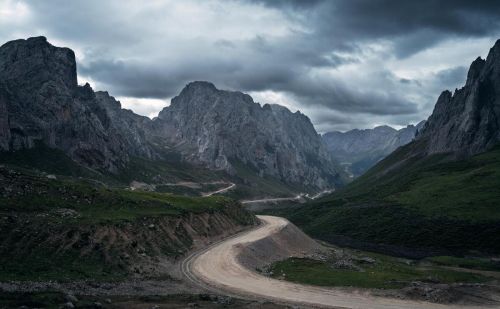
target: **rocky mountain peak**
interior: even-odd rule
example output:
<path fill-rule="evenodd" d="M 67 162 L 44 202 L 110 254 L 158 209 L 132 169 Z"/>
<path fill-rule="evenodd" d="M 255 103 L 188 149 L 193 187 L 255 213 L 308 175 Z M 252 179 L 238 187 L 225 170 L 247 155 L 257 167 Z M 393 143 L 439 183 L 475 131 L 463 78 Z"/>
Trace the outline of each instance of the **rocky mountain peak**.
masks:
<path fill-rule="evenodd" d="M 172 101 L 171 105 L 163 109 L 155 121 L 161 135 L 170 139 L 171 144 L 180 145 L 178 149 L 186 160 L 213 168 L 234 172 L 234 163 L 242 164 L 264 176 L 271 176 L 288 183 L 293 183 L 316 188 L 326 188 L 342 182 L 335 165 L 309 119 L 300 113 L 292 113 L 285 107 L 267 104 L 263 106 L 257 103 L 247 94 L 236 91 L 218 90 L 213 84 L 205 82 L 194 82 L 187 85 Z"/>
<path fill-rule="evenodd" d="M 442 92 L 437 101 L 433 112 L 417 139 L 425 139 L 427 144 L 425 152 L 429 154 L 436 153 L 453 153 L 458 156 L 470 156 L 487 150 L 500 142 L 500 39 L 490 50 L 486 60 L 478 58 L 471 64 L 464 87 L 457 90 L 453 94 L 447 90 Z"/>
<path fill-rule="evenodd" d="M 300 113 L 291 113 L 287 108 L 275 106 L 262 107 L 247 94 L 236 91 L 219 90 L 212 83 L 201 81 L 190 82 L 154 120 L 135 114 L 131 111 L 122 109 L 119 102 L 106 92 L 95 92 L 89 84 L 77 86 L 75 54 L 69 49 L 54 47 L 43 37 L 9 42 L 0 47 L 0 151 L 10 151 L 34 147 L 39 143 L 62 150 L 75 161 L 87 167 L 115 172 L 126 166 L 131 157 L 154 159 L 162 158 L 165 149 L 182 155 L 182 160 L 235 174 L 237 166 L 262 177 L 272 177 L 277 180 L 311 189 L 328 188 L 343 182 L 341 175 L 308 118 Z"/>
<path fill-rule="evenodd" d="M 143 121 L 139 116 L 135 117 L 118 108 L 112 111 L 108 106 L 115 104 L 114 99 L 96 95 L 88 83 L 82 86 L 77 85 L 75 54 L 71 49 L 52 46 L 44 36 L 8 42 L 0 47 L 0 150 L 9 151 L 35 147 L 39 143 L 62 150 L 74 160 L 88 167 L 115 172 L 126 163 L 130 154 L 148 157 L 153 155 L 146 141 L 144 132 L 141 128 Z"/>
<path fill-rule="evenodd" d="M 484 60 L 480 57 L 479 57 L 474 61 L 473 61 L 469 69 L 467 77 L 466 86 L 468 86 L 478 79 L 483 69 L 486 62 L 486 60 Z"/>
<path fill-rule="evenodd" d="M 34 38 L 22 39 L 8 42 L 0 47 L 0 79 L 9 85 L 13 83 L 29 86 L 38 87 L 42 84 L 50 82 L 56 85 L 62 85 L 71 90 L 77 87 L 77 79 L 75 55 L 71 49 L 56 47 L 47 42 L 46 37 L 32 37 Z"/>

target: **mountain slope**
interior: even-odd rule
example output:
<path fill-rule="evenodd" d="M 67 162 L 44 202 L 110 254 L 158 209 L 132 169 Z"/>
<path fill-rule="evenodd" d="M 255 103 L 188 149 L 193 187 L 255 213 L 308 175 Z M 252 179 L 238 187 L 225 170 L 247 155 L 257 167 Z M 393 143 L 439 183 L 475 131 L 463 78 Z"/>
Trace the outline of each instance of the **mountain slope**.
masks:
<path fill-rule="evenodd" d="M 343 183 L 343 175 L 334 163 L 308 118 L 300 113 L 293 114 L 284 107 L 267 105 L 261 106 L 253 101 L 250 96 L 242 93 L 217 90 L 212 84 L 205 82 L 195 82 L 188 85 L 156 119 L 152 120 L 121 108 L 121 104 L 106 92 L 95 92 L 88 84 L 81 86 L 77 85 L 75 54 L 69 49 L 52 46 L 43 36 L 12 41 L 0 46 L 0 151 L 14 154 L 20 150 L 35 148 L 42 144 L 52 149 L 60 150 L 77 164 L 121 181 L 130 182 L 138 177 L 159 183 L 172 181 L 169 172 L 173 167 L 175 175 L 188 174 L 197 169 L 213 171 L 213 177 L 232 178 L 250 187 L 261 187 L 261 191 L 249 190 L 242 194 L 263 196 L 272 195 L 289 195 L 298 191 L 316 192 L 323 189 L 337 186 Z M 142 178 L 144 170 L 165 170 L 164 166 L 168 167 L 167 174 L 159 172 Z M 266 189 L 271 182 L 273 188 Z M 49 153 L 42 149 L 40 153 Z"/>
<path fill-rule="evenodd" d="M 0 120 L 0 142 L 1 150 L 10 151 L 34 147 L 37 141 L 42 142 L 51 147 L 61 149 L 77 162 L 89 167 L 115 172 L 127 163 L 129 154 L 137 154 L 151 159 L 153 151 L 143 140 L 135 140 L 124 137 L 124 126 L 115 122 L 112 116 L 96 97 L 96 95 L 89 85 L 77 86 L 76 65 L 74 53 L 70 49 L 55 47 L 48 43 L 44 36 L 8 42 L 0 47 L 0 110 L 4 111 Z M 130 128 L 137 128 L 135 124 Z"/>
<path fill-rule="evenodd" d="M 410 124 L 405 128 L 398 130 L 388 126 L 380 126 L 373 129 L 368 129 L 362 130 L 356 129 L 345 132 L 334 131 L 323 134 L 322 138 L 331 154 L 337 161 L 341 162 L 355 178 L 363 173 L 397 148 L 410 142 L 414 139 L 415 135 L 423 126 L 426 121 L 422 121 L 415 126 Z"/>
<path fill-rule="evenodd" d="M 342 175 L 338 170 L 309 119 L 299 112 L 292 113 L 284 107 L 277 105 L 261 105 L 253 102 L 252 98 L 245 93 L 219 90 L 212 84 L 207 82 L 193 82 L 186 86 L 177 97 L 172 99 L 172 104 L 161 111 L 155 123 L 163 136 L 167 136 L 188 161 L 202 164 L 211 168 L 226 170 L 230 173 L 236 173 L 235 160 L 248 166 L 261 176 L 268 175 L 290 184 L 300 184 L 304 186 L 322 189 L 342 184 Z"/>
<path fill-rule="evenodd" d="M 342 190 L 315 203 L 297 209 L 286 215 L 294 222 L 315 236 L 330 241 L 411 256 L 449 253 L 464 254 L 472 251 L 493 254 L 500 254 L 500 190 L 500 154 L 498 121 L 500 114 L 500 41 L 491 49 L 486 61 L 478 59 L 471 66 L 466 85 L 453 95 L 446 91 L 440 96 L 433 113 L 420 133 L 413 142 L 399 148 L 355 181 Z"/>

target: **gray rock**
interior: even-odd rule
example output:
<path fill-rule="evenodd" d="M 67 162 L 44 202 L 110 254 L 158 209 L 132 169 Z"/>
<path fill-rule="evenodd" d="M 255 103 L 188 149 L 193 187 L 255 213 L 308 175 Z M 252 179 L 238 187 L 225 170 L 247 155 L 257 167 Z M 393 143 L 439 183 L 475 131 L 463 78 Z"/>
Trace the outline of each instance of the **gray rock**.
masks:
<path fill-rule="evenodd" d="M 43 36 L 24 40 L 17 40 L 6 43 L 0 47 L 0 150 L 15 150 L 34 147 L 39 141 L 51 147 L 63 150 L 74 160 L 88 167 L 105 169 L 115 171 L 126 163 L 129 155 L 152 156 L 152 150 L 147 146 L 145 141 L 138 138 L 143 132 L 135 131 L 144 117 L 131 115 L 131 111 L 124 111 L 115 105 L 113 109 L 108 106 L 113 99 L 101 93 L 96 94 L 89 85 L 77 86 L 75 54 L 70 49 L 51 46 Z"/>
<path fill-rule="evenodd" d="M 173 98 L 170 106 L 162 110 L 154 123 L 161 138 L 168 138 L 171 145 L 180 145 L 176 148 L 186 160 L 214 169 L 221 169 L 233 174 L 236 170 L 234 164 L 244 164 L 260 175 L 272 176 L 285 182 L 320 188 L 327 188 L 342 182 L 339 171 L 309 119 L 299 112 L 293 113 L 283 106 L 255 103 L 249 95 L 239 92 L 218 90 L 213 84 L 206 82 L 194 82 L 187 85 L 177 97 Z"/>
<path fill-rule="evenodd" d="M 78 299 L 72 294 L 66 294 L 65 296 L 65 300 L 72 303 L 77 303 L 78 301 Z"/>
<path fill-rule="evenodd" d="M 286 183 L 321 189 L 331 188 L 343 182 L 343 174 L 334 162 L 308 118 L 299 112 L 293 113 L 279 105 L 261 105 L 253 102 L 251 96 L 239 92 L 223 91 L 206 82 L 195 82 L 188 84 L 176 98 L 153 120 L 121 108 L 121 104 L 106 92 L 94 92 L 90 85 L 77 86 L 75 54 L 70 49 L 51 46 L 43 36 L 8 42 L 0 47 L 0 151 L 10 151 L 35 147 L 39 143 L 62 150 L 75 161 L 87 167 L 113 172 L 117 172 L 128 163 L 131 156 L 158 160 L 167 149 L 181 154 L 183 160 L 232 174 L 236 174 L 235 164 L 247 166 L 249 170 L 262 177 L 272 176 Z"/>
<path fill-rule="evenodd" d="M 415 126 L 411 125 L 398 130 L 388 126 L 380 126 L 373 129 L 368 129 L 362 130 L 356 129 L 345 132 L 334 131 L 323 134 L 322 138 L 328 149 L 336 160 L 340 162 L 347 172 L 356 177 L 362 174 L 367 170 L 396 149 L 412 141 L 417 133 L 424 125 L 425 120 Z"/>
<path fill-rule="evenodd" d="M 72 302 L 69 302 L 65 303 L 62 307 L 62 308 L 67 309 L 71 309 L 75 308 L 74 304 Z"/>
<path fill-rule="evenodd" d="M 432 114 L 417 137 L 418 141 L 426 145 L 423 149 L 424 154 L 445 153 L 452 153 L 458 157 L 467 157 L 490 149 L 500 142 L 500 40 L 491 48 L 486 60 L 477 58 L 470 66 L 465 86 L 460 89 L 456 89 L 453 94 L 447 90 L 442 93 L 438 99 Z"/>

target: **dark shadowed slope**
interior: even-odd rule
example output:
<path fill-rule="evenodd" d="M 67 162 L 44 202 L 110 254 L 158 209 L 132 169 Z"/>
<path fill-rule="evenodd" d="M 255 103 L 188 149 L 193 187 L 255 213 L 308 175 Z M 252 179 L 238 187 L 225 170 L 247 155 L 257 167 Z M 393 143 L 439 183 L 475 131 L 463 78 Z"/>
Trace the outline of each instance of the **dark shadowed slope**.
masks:
<path fill-rule="evenodd" d="M 477 59 L 471 66 L 466 85 L 452 94 L 446 90 L 440 97 L 433 112 L 422 131 L 413 142 L 398 149 L 344 189 L 319 201 L 286 214 L 292 221 L 314 236 L 331 241 L 407 255 L 417 256 L 444 252 L 461 253 L 476 250 L 485 253 L 500 253 L 500 215 L 500 149 L 498 145 L 500 138 L 499 122 L 500 116 L 500 40 L 491 50 L 486 60 Z"/>

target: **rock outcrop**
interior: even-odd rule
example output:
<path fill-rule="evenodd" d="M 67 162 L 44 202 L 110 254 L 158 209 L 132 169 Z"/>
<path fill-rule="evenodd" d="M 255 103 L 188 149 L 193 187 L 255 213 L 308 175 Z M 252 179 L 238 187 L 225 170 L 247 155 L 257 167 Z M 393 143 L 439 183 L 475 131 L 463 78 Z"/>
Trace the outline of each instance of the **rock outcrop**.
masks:
<path fill-rule="evenodd" d="M 178 149 L 188 161 L 202 164 L 208 167 L 234 172 L 234 164 L 240 162 L 246 165 L 261 175 L 268 175 L 279 179 L 287 183 L 292 183 L 319 188 L 326 188 L 342 182 L 341 177 L 331 157 L 309 119 L 299 112 L 293 113 L 283 106 L 255 103 L 249 95 L 239 92 L 218 90 L 213 84 L 206 82 L 194 82 L 187 85 L 177 97 L 173 98 L 170 106 L 161 111 L 155 122 L 159 132 L 170 139 L 170 143 L 176 144 Z"/>
<path fill-rule="evenodd" d="M 418 136 L 417 140 L 425 141 L 426 146 L 424 150 L 426 154 L 443 153 L 451 153 L 459 157 L 467 157 L 488 150 L 500 142 L 500 39 L 490 50 L 486 60 L 478 58 L 471 64 L 465 86 L 456 90 L 453 94 L 448 90 L 443 92 L 438 99 L 433 112 Z"/>
<path fill-rule="evenodd" d="M 362 130 L 356 129 L 345 132 L 334 131 L 323 134 L 322 138 L 334 158 L 345 166 L 348 172 L 351 172 L 355 176 L 359 176 L 397 148 L 410 142 L 414 139 L 416 132 L 422 128 L 425 122 L 424 120 L 416 125 L 408 125 L 407 127 L 397 130 L 388 126 L 379 126 L 372 129 L 368 129 Z"/>
<path fill-rule="evenodd" d="M 331 187 L 342 182 L 341 178 L 329 154 L 308 118 L 298 112 L 292 113 L 286 108 L 276 105 L 259 105 L 247 94 L 219 90 L 208 82 L 195 82 L 188 85 L 156 119 L 152 120 L 121 108 L 121 104 L 106 92 L 94 92 L 90 85 L 78 86 L 75 56 L 71 49 L 52 46 L 43 36 L 22 40 L 11 41 L 0 47 L 0 151 L 12 151 L 34 147 L 39 143 L 62 150 L 75 161 L 87 167 L 116 173 L 128 163 L 131 156 L 152 159 L 159 159 L 174 152 L 180 152 L 184 160 L 210 168 L 235 173 L 234 162 L 244 164 L 255 174 L 272 176 L 284 182 L 318 189 Z"/>
<path fill-rule="evenodd" d="M 138 126 L 134 125 L 124 125 L 122 115 L 128 112 L 113 110 L 120 107 L 108 107 L 102 102 L 113 100 L 102 94 L 97 95 L 88 84 L 79 87 L 77 81 L 75 55 L 71 49 L 55 47 L 48 43 L 45 37 L 36 37 L 25 40 L 11 41 L 0 47 L 0 108 L 2 112 L 0 118 L 0 146 L 2 150 L 15 150 L 34 147 L 37 142 L 42 142 L 49 146 L 63 150 L 74 160 L 88 167 L 102 169 L 114 172 L 127 163 L 129 153 L 139 154 L 148 157 L 152 156 L 152 150 L 147 147 L 143 141 L 134 140 L 134 135 L 130 138 L 130 131 Z M 134 117 L 131 122 L 137 121 Z"/>

